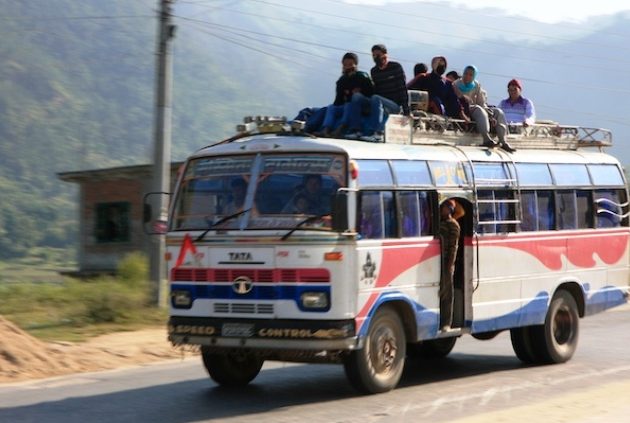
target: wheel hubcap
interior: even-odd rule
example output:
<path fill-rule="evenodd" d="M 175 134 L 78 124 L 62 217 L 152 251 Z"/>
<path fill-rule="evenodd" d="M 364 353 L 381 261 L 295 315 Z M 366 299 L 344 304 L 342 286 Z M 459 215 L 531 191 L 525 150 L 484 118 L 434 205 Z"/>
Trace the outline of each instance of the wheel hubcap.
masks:
<path fill-rule="evenodd" d="M 560 308 L 557 312 L 554 318 L 553 325 L 553 334 L 555 339 L 557 343 L 561 345 L 567 343 L 572 339 L 573 335 L 574 322 L 573 321 L 573 316 L 568 308 Z"/>
<path fill-rule="evenodd" d="M 374 347 L 373 364 L 377 372 L 386 372 L 391 370 L 396 360 L 397 352 L 396 338 L 392 331 L 388 330 L 382 330 L 375 338 L 373 345 Z"/>

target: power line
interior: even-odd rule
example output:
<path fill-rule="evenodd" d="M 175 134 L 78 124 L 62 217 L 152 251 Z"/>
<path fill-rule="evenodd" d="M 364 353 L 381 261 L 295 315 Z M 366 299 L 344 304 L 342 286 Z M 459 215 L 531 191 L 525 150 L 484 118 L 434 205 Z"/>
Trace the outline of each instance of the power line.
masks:
<path fill-rule="evenodd" d="M 240 36 L 244 36 L 229 30 L 233 30 L 286 40 L 299 43 L 303 43 L 343 51 L 350 51 L 352 50 L 286 37 L 276 36 L 268 34 L 236 28 L 210 22 L 179 16 L 174 16 L 180 19 L 190 22 L 197 25 L 202 24 L 214 26 L 223 31 L 229 32 Z M 290 60 L 283 56 L 279 56 L 263 49 L 259 49 L 218 34 L 211 32 L 205 31 L 199 28 L 194 28 L 200 31 L 217 38 L 272 57 L 280 59 L 284 62 L 291 62 L 303 67 L 313 68 L 310 65 Z M 536 105 L 540 109 L 550 108 L 550 109 L 567 111 L 590 116 L 596 117 L 600 120 L 625 126 L 630 126 L 628 123 L 624 123 L 624 119 L 604 115 L 600 115 L 579 110 L 572 110 L 565 108 L 559 108 L 542 104 Z M 522 80 L 532 82 L 557 86 L 562 85 L 570 87 L 574 87 L 575 83 L 561 83 L 531 78 L 521 78 Z M 603 90 L 624 93 L 630 93 L 630 90 L 625 90 L 617 88 L 592 87 L 581 85 L 582 89 Z M 484 75 L 505 78 L 511 78 L 511 76 L 491 73 L 484 73 Z M 279 47 L 298 52 L 303 53 L 305 51 L 285 46 L 279 46 Z M 262 42 L 251 37 L 247 38 Z"/>
<path fill-rule="evenodd" d="M 494 56 L 522 61 L 535 62 L 565 66 L 574 66 L 583 69 L 590 69 L 599 71 L 619 73 L 619 70 L 608 67 L 599 67 L 581 63 L 577 64 L 572 64 L 557 62 L 552 60 L 544 59 L 526 58 L 516 55 L 511 55 L 504 53 L 490 52 L 478 50 L 472 50 L 468 48 L 454 47 L 449 47 L 450 49 L 468 52 L 473 52 L 485 55 Z M 376 37 L 374 33 L 363 33 L 355 31 L 304 22 L 300 22 L 294 19 L 288 19 L 263 15 L 255 13 L 245 12 L 245 11 L 223 8 L 225 11 L 253 17 L 266 19 L 312 27 L 358 35 L 372 38 Z M 387 36 L 381 38 L 398 41 L 409 42 L 409 39 L 401 39 Z M 425 43 L 420 41 L 415 41 L 418 44 L 434 48 L 434 44 Z"/>
<path fill-rule="evenodd" d="M 269 45 L 299 53 L 305 54 L 311 57 L 315 57 L 324 59 L 328 60 L 330 57 L 315 54 L 311 51 L 303 50 L 298 49 L 282 45 L 277 43 L 265 42 L 266 45 Z M 244 34 L 224 28 L 222 28 L 222 31 L 250 40 L 258 42 L 263 44 L 263 41 L 254 37 L 248 36 Z M 202 25 L 202 24 L 193 20 L 189 19 L 183 19 L 193 25 Z M 218 24 L 217 26 L 223 26 Z"/>
<path fill-rule="evenodd" d="M 279 4 L 264 0 L 248 0 L 272 6 L 305 12 L 335 18 L 349 20 L 355 22 L 365 23 L 378 26 L 395 28 L 399 30 L 406 30 L 425 34 L 438 35 L 442 37 L 448 37 L 461 39 L 478 42 L 478 38 L 424 30 L 421 30 L 414 27 L 403 26 L 365 19 L 361 19 L 348 16 L 344 16 L 340 15 L 292 6 Z M 574 56 L 597 60 L 604 60 L 617 62 L 626 65 L 630 65 L 630 62 L 616 59 L 596 56 L 592 56 L 573 53 Z M 544 51 L 545 53 L 566 54 L 566 52 L 561 52 L 548 49 L 529 46 L 517 46 L 516 48 L 528 49 L 538 51 Z M 498 45 L 505 48 L 505 43 L 489 40 L 484 40 L 483 43 Z"/>
<path fill-rule="evenodd" d="M 312 69 L 312 65 L 308 64 L 289 59 L 285 56 L 281 56 L 262 49 L 260 49 L 233 39 L 205 30 L 198 28 L 194 28 L 197 30 L 204 33 L 227 42 L 238 45 L 245 48 L 280 60 L 284 63 L 288 62 L 296 64 L 296 65 Z"/>
<path fill-rule="evenodd" d="M 572 42 L 575 40 L 571 39 L 528 32 L 523 32 L 511 30 L 507 30 L 502 28 L 495 28 L 484 25 L 475 24 L 430 16 L 421 15 L 413 13 L 395 11 L 381 6 L 362 4 L 349 4 L 342 0 L 325 0 L 331 3 L 335 4 L 348 6 L 356 8 L 359 7 L 363 9 L 368 8 L 376 10 L 380 13 L 385 13 L 412 18 L 418 18 L 428 20 L 434 22 L 442 22 L 462 26 L 486 30 L 497 31 L 503 34 L 510 34 L 521 35 L 531 37 L 537 37 L 543 39 L 566 42 Z M 610 47 L 610 45 L 586 41 L 581 41 L 581 44 L 604 47 Z M 630 48 L 618 47 L 614 47 L 618 49 L 630 51 Z"/>
<path fill-rule="evenodd" d="M 59 20 L 63 21 L 74 20 L 102 20 L 125 19 L 144 19 L 149 18 L 154 20 L 155 16 L 147 15 L 105 15 L 103 16 L 35 16 L 0 16 L 0 20 L 24 20 L 47 21 L 52 21 Z"/>
<path fill-rule="evenodd" d="M 339 51 L 355 51 L 360 54 L 371 55 L 371 52 L 362 52 L 354 50 L 325 44 L 302 40 L 290 37 L 286 37 L 267 34 L 260 32 L 240 29 L 219 24 L 212 22 L 179 16 L 175 16 L 181 19 L 213 26 L 221 28 L 226 28 L 268 37 L 280 39 L 297 43 L 301 43 Z M 582 83 L 559 81 L 551 81 L 540 79 L 525 77 L 520 78 L 528 82 L 532 82 L 542 84 L 558 86 L 564 86 L 573 88 L 578 85 L 583 89 L 589 89 L 601 91 L 609 91 L 621 93 L 630 93 L 630 89 L 625 89 L 618 86 L 611 88 L 605 87 L 589 86 Z M 484 75 L 506 79 L 512 79 L 512 75 L 501 74 L 489 72 L 483 72 Z M 415 63 L 415 61 L 403 58 L 397 60 L 407 63 Z M 298 51 L 289 47 L 284 47 L 288 49 Z"/>

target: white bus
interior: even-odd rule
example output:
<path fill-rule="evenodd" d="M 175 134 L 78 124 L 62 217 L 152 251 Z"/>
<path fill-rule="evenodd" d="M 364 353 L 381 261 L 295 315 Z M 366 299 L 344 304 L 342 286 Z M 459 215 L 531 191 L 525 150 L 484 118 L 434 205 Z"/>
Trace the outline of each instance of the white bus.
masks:
<path fill-rule="evenodd" d="M 539 124 L 508 137 L 516 153 L 480 147 L 481 138 L 457 122 L 423 117 L 410 121 L 401 116 L 390 116 L 384 143 L 317 138 L 271 119 L 246 120 L 237 136 L 197 151 L 187 160 L 179 178 L 170 211 L 167 250 L 170 296 L 169 340 L 175 345 L 200 345 L 203 362 L 211 378 L 221 385 L 245 385 L 255 378 L 265 360 L 343 364 L 350 383 L 361 392 L 376 393 L 393 389 L 399 382 L 406 357 L 440 357 L 449 354 L 459 336 L 468 334 L 485 341 L 508 329 L 516 356 L 526 363 L 560 363 L 571 359 L 578 342 L 579 318 L 628 302 L 629 257 L 628 192 L 620 162 L 600 150 L 612 142 L 607 130 Z M 461 232 L 454 281 L 454 315 L 452 329 L 444 333 L 439 329 L 440 239 L 438 234 L 440 202 L 455 198 L 466 213 L 459 217 Z"/>

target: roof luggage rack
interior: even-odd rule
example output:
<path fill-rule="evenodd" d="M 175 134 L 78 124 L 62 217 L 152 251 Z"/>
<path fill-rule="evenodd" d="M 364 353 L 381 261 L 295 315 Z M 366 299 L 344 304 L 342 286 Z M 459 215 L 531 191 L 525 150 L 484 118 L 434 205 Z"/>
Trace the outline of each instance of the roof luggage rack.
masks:
<path fill-rule="evenodd" d="M 419 111 L 415 111 L 412 119 L 401 115 L 390 115 L 386 127 L 385 138 L 387 142 L 405 144 L 455 144 L 464 146 L 482 145 L 482 137 L 476 132 L 475 123 Z M 540 149 L 573 150 L 589 147 L 600 148 L 612 146 L 612 134 L 610 130 L 599 128 L 561 125 L 555 122 L 547 121 L 538 121 L 534 124 L 526 127 L 518 125 L 510 125 L 506 140 L 517 149 Z"/>

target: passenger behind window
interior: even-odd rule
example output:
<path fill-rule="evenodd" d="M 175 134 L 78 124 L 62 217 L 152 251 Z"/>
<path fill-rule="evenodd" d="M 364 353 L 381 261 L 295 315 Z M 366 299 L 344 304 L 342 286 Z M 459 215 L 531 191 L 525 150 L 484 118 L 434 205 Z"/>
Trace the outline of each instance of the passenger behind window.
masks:
<path fill-rule="evenodd" d="M 378 239 L 382 238 L 383 232 L 382 214 L 381 210 L 380 195 L 377 193 L 364 193 L 361 200 L 360 234 L 365 238 L 370 239 Z"/>
<path fill-rule="evenodd" d="M 322 215 L 330 213 L 330 199 L 325 196 L 322 190 L 322 176 L 317 174 L 306 174 L 303 179 L 303 183 L 297 187 L 297 192 L 292 196 L 290 201 L 286 204 L 282 210 L 283 213 L 296 213 L 295 205 L 295 201 L 299 196 L 303 196 L 306 200 L 307 204 L 302 213 L 317 215 Z"/>
<path fill-rule="evenodd" d="M 239 177 L 232 180 L 230 184 L 232 191 L 224 208 L 223 214 L 230 215 L 236 213 L 242 210 L 243 208 L 246 195 L 247 183 L 243 178 Z"/>
<path fill-rule="evenodd" d="M 549 191 L 537 191 L 538 213 L 538 230 L 555 230 L 555 214 L 553 197 L 553 193 Z"/>

